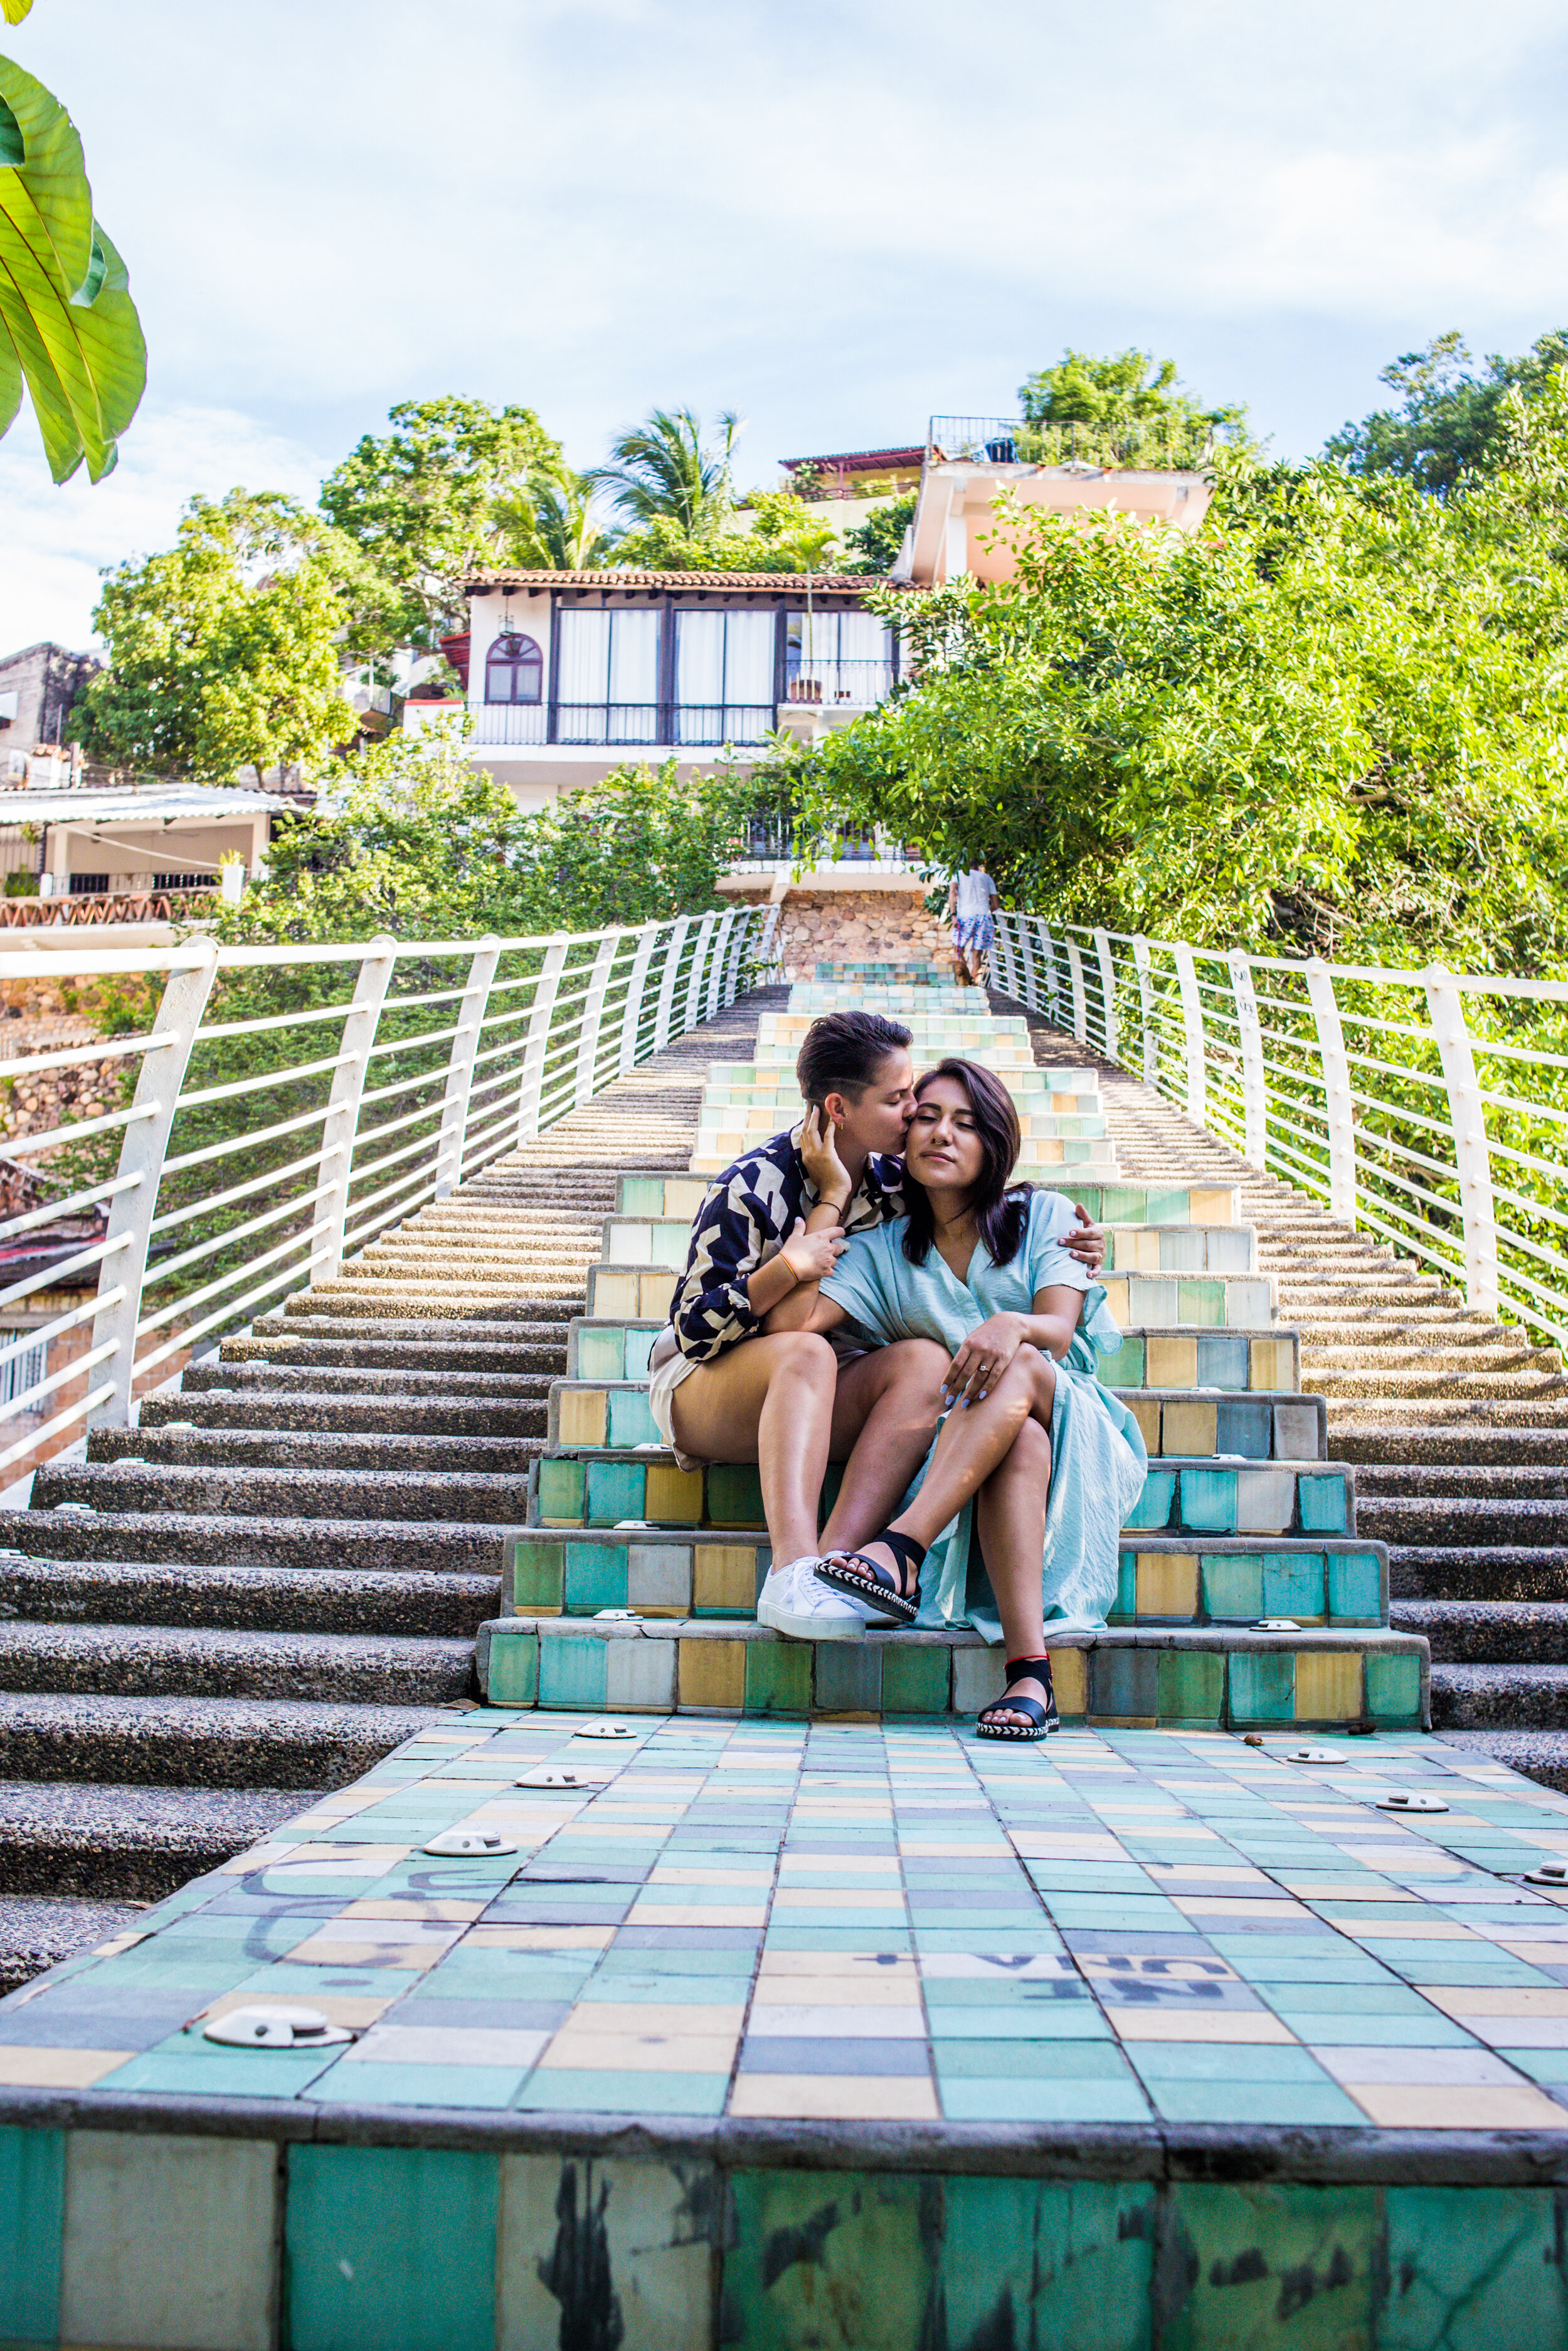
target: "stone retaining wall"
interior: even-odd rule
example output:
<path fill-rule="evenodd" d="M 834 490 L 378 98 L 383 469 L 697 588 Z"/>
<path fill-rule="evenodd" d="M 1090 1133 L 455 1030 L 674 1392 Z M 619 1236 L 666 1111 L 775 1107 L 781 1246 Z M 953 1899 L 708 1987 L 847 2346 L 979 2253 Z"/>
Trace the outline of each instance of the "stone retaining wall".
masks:
<path fill-rule="evenodd" d="M 814 977 L 817 965 L 895 964 L 936 965 L 947 972 L 952 969 L 951 935 L 940 915 L 927 912 L 925 889 L 916 882 L 891 889 L 790 889 L 783 899 L 776 937 L 787 980 Z M 768 904 L 770 893 L 760 876 L 756 889 L 736 893 L 752 904 Z"/>

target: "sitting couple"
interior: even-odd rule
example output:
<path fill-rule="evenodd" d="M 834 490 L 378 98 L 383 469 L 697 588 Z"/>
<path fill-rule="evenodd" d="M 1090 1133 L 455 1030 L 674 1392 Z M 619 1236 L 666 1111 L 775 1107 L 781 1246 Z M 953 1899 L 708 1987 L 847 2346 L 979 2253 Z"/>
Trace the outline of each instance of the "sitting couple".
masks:
<path fill-rule="evenodd" d="M 1103 1235 L 1062 1195 L 1009 1182 L 1019 1151 L 1019 1120 L 1004 1085 L 979 1064 L 949 1060 L 915 1081 L 908 1029 L 879 1015 L 845 1011 L 813 1023 L 796 1065 L 806 1116 L 714 1179 L 694 1227 L 688 1261 L 650 1363 L 652 1416 L 682 1463 L 757 1461 L 774 1562 L 758 1601 L 758 1620 L 795 1638 L 856 1637 L 869 1625 L 970 1625 L 1006 1646 L 1006 1696 L 979 1717 L 983 1736 L 1033 1740 L 1057 1725 L 1044 1631 L 1099 1627 L 1116 1588 L 1120 1526 L 1141 1489 L 1147 1458 L 1135 1420 L 1094 1378 L 1095 1351 L 1120 1343 L 1093 1273 L 1103 1257 Z M 839 1494 L 819 1535 L 819 1493 L 829 1460 L 844 1464 Z"/>

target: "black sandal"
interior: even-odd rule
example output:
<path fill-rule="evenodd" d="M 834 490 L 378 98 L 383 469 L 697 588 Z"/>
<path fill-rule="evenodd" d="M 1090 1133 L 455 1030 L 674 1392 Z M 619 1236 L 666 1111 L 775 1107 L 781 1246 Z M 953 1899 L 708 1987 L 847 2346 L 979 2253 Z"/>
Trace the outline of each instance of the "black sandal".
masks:
<path fill-rule="evenodd" d="M 897 1575 L 860 1551 L 831 1553 L 816 1564 L 815 1576 L 832 1587 L 862 1601 L 900 1624 L 914 1624 L 919 1614 L 919 1571 L 926 1557 L 926 1547 L 903 1533 L 884 1530 L 868 1541 L 888 1546 L 898 1563 Z M 913 1594 L 904 1589 L 904 1572 L 911 1567 L 915 1572 Z M 866 1572 L 863 1575 L 852 1571 L 845 1562 L 857 1560 Z"/>
<path fill-rule="evenodd" d="M 980 1712 L 976 1725 L 977 1735 L 981 1738 L 1033 1741 L 1060 1729 L 1060 1719 L 1054 1696 L 1049 1656 L 1009 1658 L 1006 1667 L 1006 1682 L 1003 1696 Z M 1042 1684 L 1046 1696 L 1044 1704 L 1031 1698 L 1008 1696 L 1015 1685 L 1030 1678 Z M 1028 1716 L 1030 1728 L 991 1719 L 1005 1710 Z"/>

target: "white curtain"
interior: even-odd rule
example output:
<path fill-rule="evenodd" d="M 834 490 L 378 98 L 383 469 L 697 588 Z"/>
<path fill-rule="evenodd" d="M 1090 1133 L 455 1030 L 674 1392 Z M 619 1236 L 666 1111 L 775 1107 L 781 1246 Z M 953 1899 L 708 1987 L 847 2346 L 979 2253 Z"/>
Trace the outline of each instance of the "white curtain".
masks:
<path fill-rule="evenodd" d="M 727 616 L 721 611 L 681 611 L 676 613 L 676 699 L 682 708 L 714 710 L 725 702 L 725 643 Z"/>
<path fill-rule="evenodd" d="M 734 611 L 725 616 L 727 623 L 724 700 L 727 705 L 772 705 L 775 687 L 775 615 L 768 611 Z"/>
<path fill-rule="evenodd" d="M 890 632 L 885 624 L 873 613 L 845 612 L 839 616 L 840 641 L 838 650 L 840 659 L 846 662 L 886 662 L 890 660 Z"/>
<path fill-rule="evenodd" d="M 569 610 L 559 614 L 557 624 L 560 632 L 559 698 L 562 704 L 600 704 L 606 700 L 609 667 L 611 614 L 605 611 Z"/>
<path fill-rule="evenodd" d="M 653 705 L 658 698 L 659 611 L 648 608 L 618 611 L 607 616 L 612 624 L 610 642 L 608 700 L 616 705 Z"/>

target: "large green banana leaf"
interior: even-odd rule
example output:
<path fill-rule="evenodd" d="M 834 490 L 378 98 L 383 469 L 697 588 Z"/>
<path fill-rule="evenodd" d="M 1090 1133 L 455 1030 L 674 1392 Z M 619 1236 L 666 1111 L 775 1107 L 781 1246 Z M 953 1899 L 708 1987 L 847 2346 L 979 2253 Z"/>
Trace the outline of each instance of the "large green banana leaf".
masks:
<path fill-rule="evenodd" d="M 91 480 L 99 480 L 116 463 L 116 442 L 136 410 L 145 381 L 145 349 L 122 261 L 93 215 L 79 139 L 65 110 L 46 89 L 9 59 L 0 56 L 0 434 L 16 419 L 24 380 L 34 402 L 53 478 L 63 483 L 85 459 Z M 0 0 L 8 19 L 25 12 L 18 0 Z"/>

